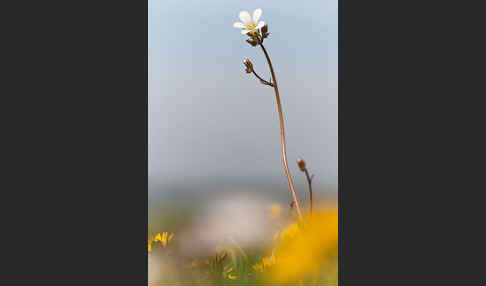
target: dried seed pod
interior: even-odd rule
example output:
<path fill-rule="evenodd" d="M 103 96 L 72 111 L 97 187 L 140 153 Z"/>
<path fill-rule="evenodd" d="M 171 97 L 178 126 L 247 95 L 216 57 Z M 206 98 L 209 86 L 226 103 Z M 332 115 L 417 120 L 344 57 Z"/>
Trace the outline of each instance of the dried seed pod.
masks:
<path fill-rule="evenodd" d="M 263 38 L 267 38 L 269 36 L 268 29 L 268 25 L 266 24 L 261 28 L 262 36 Z"/>
<path fill-rule="evenodd" d="M 306 163 L 305 162 L 302 158 L 298 158 L 297 161 L 297 163 L 301 171 L 305 171 L 306 167 Z"/>
<path fill-rule="evenodd" d="M 249 73 L 253 72 L 253 66 L 250 60 L 249 59 L 245 59 L 243 62 L 246 67 L 245 71 L 247 72 L 245 73 Z"/>
<path fill-rule="evenodd" d="M 252 38 L 246 40 L 251 46 L 255 47 L 258 43 L 258 42 L 257 38 L 253 37 L 250 37 Z"/>

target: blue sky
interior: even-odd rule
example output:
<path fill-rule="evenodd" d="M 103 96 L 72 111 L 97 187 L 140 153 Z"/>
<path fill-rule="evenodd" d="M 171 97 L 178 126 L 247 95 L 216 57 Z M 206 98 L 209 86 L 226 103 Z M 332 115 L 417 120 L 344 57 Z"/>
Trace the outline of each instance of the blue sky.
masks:
<path fill-rule="evenodd" d="M 287 187 L 281 164 L 279 130 L 273 90 L 269 87 L 261 85 L 253 76 L 245 73 L 242 61 L 248 57 L 259 74 L 268 79 L 270 75 L 262 49 L 250 47 L 239 30 L 232 27 L 242 9 L 252 13 L 255 8 L 262 8 L 263 12 L 261 19 L 268 23 L 270 37 L 264 41 L 276 71 L 286 119 L 288 147 L 288 155 L 294 177 L 299 174 L 294 163 L 297 156 L 303 156 L 308 162 L 312 172 L 316 174 L 316 189 L 337 191 L 337 121 L 338 79 L 337 75 L 338 55 L 338 0 L 312 1 L 223 1 L 219 0 L 197 1 L 169 1 L 149 0 L 148 22 L 149 82 L 149 192 L 170 192 L 170 185 L 210 178 L 216 185 L 219 177 L 232 177 L 236 184 L 242 183 L 248 178 L 267 178 L 274 183 Z"/>

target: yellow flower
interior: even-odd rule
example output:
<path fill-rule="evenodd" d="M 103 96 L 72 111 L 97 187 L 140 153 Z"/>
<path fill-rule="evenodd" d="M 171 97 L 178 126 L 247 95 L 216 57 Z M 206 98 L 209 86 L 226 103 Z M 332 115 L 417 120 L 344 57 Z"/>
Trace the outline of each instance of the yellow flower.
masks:
<path fill-rule="evenodd" d="M 161 235 L 159 232 L 154 238 L 153 240 L 154 242 L 158 242 L 162 240 Z"/>
<path fill-rule="evenodd" d="M 338 213 L 336 209 L 331 210 L 315 212 L 311 217 L 307 217 L 302 223 L 293 224 L 281 233 L 279 242 L 274 252 L 277 262 L 271 260 L 272 266 L 272 277 L 278 282 L 289 282 L 304 278 L 318 271 L 327 265 L 337 263 L 338 237 Z"/>
<path fill-rule="evenodd" d="M 174 237 L 174 234 L 172 233 L 169 234 L 168 232 L 162 232 L 162 235 L 161 233 L 157 233 L 154 238 L 149 238 L 148 243 L 148 251 L 151 252 L 152 250 L 152 244 L 155 243 L 160 243 L 164 249 Z"/>
<path fill-rule="evenodd" d="M 263 272 L 270 267 L 276 264 L 276 259 L 274 255 L 272 253 L 272 256 L 268 257 L 263 257 L 261 260 L 261 262 L 254 265 L 251 267 L 257 272 Z"/>
<path fill-rule="evenodd" d="M 231 266 L 225 266 L 226 270 L 223 271 L 223 276 L 228 279 L 233 280 L 237 279 L 237 276 L 231 274 L 232 270 L 233 272 L 233 267 Z"/>
<path fill-rule="evenodd" d="M 275 264 L 275 259 L 273 256 L 268 258 L 267 257 L 263 257 L 262 259 L 262 263 L 264 268 L 267 267 L 269 267 Z"/>
<path fill-rule="evenodd" d="M 297 236 L 300 232 L 300 228 L 298 224 L 296 223 L 293 224 L 285 229 L 285 230 L 281 232 L 279 236 L 281 240 L 290 240 Z"/>
<path fill-rule="evenodd" d="M 150 238 L 148 241 L 148 252 L 151 252 L 152 250 L 152 241 Z"/>
<path fill-rule="evenodd" d="M 162 235 L 161 243 L 164 248 L 167 246 L 167 232 L 163 232 Z"/>

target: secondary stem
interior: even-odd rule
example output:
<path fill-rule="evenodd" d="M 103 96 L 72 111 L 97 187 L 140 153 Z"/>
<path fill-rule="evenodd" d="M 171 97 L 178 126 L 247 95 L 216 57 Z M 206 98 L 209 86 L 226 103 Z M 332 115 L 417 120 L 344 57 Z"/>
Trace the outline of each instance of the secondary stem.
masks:
<path fill-rule="evenodd" d="M 272 79 L 273 86 L 275 91 L 277 105 L 280 123 L 281 137 L 282 153 L 283 163 L 288 182 L 293 199 L 299 218 L 302 219 L 302 214 L 294 187 L 294 186 L 288 166 L 287 162 L 285 137 L 284 124 L 283 113 L 280 100 L 276 77 L 273 68 L 271 61 L 267 52 L 265 48 L 260 41 L 260 45 L 265 55 L 270 68 Z"/>
<path fill-rule="evenodd" d="M 312 183 L 312 178 L 309 174 L 308 170 L 306 169 L 304 169 L 304 170 L 307 180 L 309 186 L 310 200 L 310 213 L 312 216 L 313 202 Z"/>
<path fill-rule="evenodd" d="M 262 83 L 266 85 L 273 86 L 272 83 L 269 82 L 260 77 L 253 69 L 252 71 L 253 73 L 261 82 Z"/>

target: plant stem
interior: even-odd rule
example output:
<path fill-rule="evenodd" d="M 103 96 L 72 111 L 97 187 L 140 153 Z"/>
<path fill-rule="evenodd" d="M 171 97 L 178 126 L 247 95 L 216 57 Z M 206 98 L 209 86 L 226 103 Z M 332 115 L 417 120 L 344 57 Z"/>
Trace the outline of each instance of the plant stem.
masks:
<path fill-rule="evenodd" d="M 272 77 L 272 82 L 275 92 L 278 111 L 280 123 L 281 137 L 282 153 L 283 163 L 285 171 L 287 177 L 290 190 L 297 212 L 299 219 L 302 219 L 302 215 L 292 179 L 288 166 L 287 162 L 285 137 L 283 113 L 280 100 L 276 77 L 273 68 L 271 61 L 265 48 L 260 40 L 259 46 L 260 45 L 265 55 L 270 68 L 271 73 Z"/>
<path fill-rule="evenodd" d="M 309 186 L 310 200 L 310 213 L 312 216 L 313 202 L 312 183 L 312 177 L 310 176 L 308 171 L 306 167 L 304 170 L 307 180 Z"/>
<path fill-rule="evenodd" d="M 262 78 L 253 70 L 254 71 L 252 71 L 255 76 L 259 79 L 262 84 L 268 85 L 273 87 L 273 84 L 267 81 Z"/>

